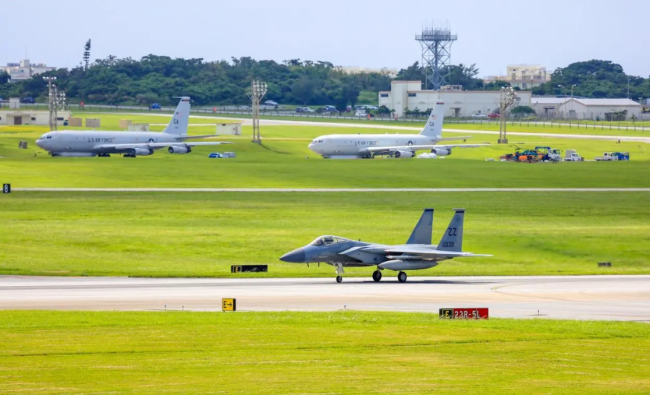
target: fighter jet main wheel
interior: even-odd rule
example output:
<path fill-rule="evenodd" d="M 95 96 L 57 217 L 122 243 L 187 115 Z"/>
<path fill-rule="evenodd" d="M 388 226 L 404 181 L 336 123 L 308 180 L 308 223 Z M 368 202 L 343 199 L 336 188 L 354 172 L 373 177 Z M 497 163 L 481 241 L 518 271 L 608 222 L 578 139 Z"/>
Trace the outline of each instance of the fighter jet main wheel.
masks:
<path fill-rule="evenodd" d="M 337 283 L 341 283 L 342 281 L 342 276 L 337 276 L 336 279 Z"/>
<path fill-rule="evenodd" d="M 407 278 L 407 274 L 404 272 L 399 272 L 398 277 L 398 281 L 402 283 L 406 282 Z"/>
<path fill-rule="evenodd" d="M 381 271 L 377 270 L 373 273 L 372 277 L 375 282 L 379 282 L 382 278 L 382 274 Z"/>

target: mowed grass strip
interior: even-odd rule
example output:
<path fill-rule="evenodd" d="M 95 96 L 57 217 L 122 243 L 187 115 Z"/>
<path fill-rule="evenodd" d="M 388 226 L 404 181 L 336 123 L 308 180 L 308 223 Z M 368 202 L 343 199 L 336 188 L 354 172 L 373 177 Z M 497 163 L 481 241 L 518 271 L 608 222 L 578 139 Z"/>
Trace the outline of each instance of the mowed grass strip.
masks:
<path fill-rule="evenodd" d="M 529 192 L 459 193 L 69 193 L 16 192 L 2 196 L 2 215 L 0 219 L 0 274 L 194 277 L 266 276 L 271 277 L 329 277 L 335 274 L 329 265 L 311 266 L 283 263 L 278 260 L 282 254 L 306 244 L 320 235 L 330 234 L 377 243 L 400 244 L 406 241 L 425 207 L 435 208 L 433 242 L 437 243 L 453 214 L 452 208 L 467 208 L 463 250 L 494 255 L 493 257 L 457 259 L 441 263 L 437 268 L 411 273 L 417 275 L 510 275 L 587 274 L 650 274 L 650 193 L 535 193 Z M 230 265 L 269 264 L 269 273 L 251 275 L 230 273 Z M 345 269 L 348 276 L 370 276 L 372 268 Z M 612 262 L 611 268 L 598 267 L 597 262 Z"/>
<path fill-rule="evenodd" d="M 0 315 L 0 393 L 15 392 L 53 394 L 84 393 L 138 393 L 329 394 L 480 393 L 577 393 L 583 394 L 646 393 L 650 390 L 650 326 L 638 323 L 491 319 L 487 321 L 463 321 L 441 320 L 432 314 L 358 312 L 294 313 L 82 312 L 2 311 Z"/>

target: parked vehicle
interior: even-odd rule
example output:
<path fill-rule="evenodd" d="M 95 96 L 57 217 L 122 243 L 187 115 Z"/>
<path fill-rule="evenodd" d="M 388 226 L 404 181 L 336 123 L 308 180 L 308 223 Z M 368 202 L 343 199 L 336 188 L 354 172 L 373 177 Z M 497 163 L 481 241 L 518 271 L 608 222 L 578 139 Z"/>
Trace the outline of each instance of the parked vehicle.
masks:
<path fill-rule="evenodd" d="M 153 103 L 150 105 L 150 109 L 153 110 L 159 110 L 161 109 L 161 105 L 158 103 Z"/>
<path fill-rule="evenodd" d="M 210 153 L 208 157 L 211 158 L 223 158 L 223 155 L 222 154 L 217 152 L 212 152 L 214 153 Z"/>
<path fill-rule="evenodd" d="M 491 119 L 497 118 L 500 118 L 500 114 L 498 113 L 491 113 L 486 116 Z"/>
<path fill-rule="evenodd" d="M 572 149 L 567 149 L 565 153 L 564 161 L 584 161 L 584 158 L 578 155 L 576 151 Z"/>
<path fill-rule="evenodd" d="M 25 104 L 35 104 L 35 99 L 32 97 L 25 97 L 20 99 L 20 103 Z"/>
<path fill-rule="evenodd" d="M 267 100 L 263 103 L 266 105 L 274 106 L 278 106 L 278 103 L 275 101 L 271 100 Z"/>
<path fill-rule="evenodd" d="M 629 152 L 606 152 L 600 157 L 596 157 L 595 160 L 598 161 L 629 161 L 630 157 Z"/>
<path fill-rule="evenodd" d="M 224 158 L 235 158 L 236 156 L 235 152 L 224 152 L 222 156 Z"/>
<path fill-rule="evenodd" d="M 477 114 L 473 114 L 469 117 L 474 118 L 487 118 L 488 116 L 484 114 L 476 113 Z"/>
<path fill-rule="evenodd" d="M 329 112 L 333 113 L 338 112 L 338 111 L 335 106 L 329 105 L 327 105 L 323 107 L 323 112 Z"/>
<path fill-rule="evenodd" d="M 297 107 L 296 110 L 297 113 L 314 113 L 315 111 L 308 107 Z"/>

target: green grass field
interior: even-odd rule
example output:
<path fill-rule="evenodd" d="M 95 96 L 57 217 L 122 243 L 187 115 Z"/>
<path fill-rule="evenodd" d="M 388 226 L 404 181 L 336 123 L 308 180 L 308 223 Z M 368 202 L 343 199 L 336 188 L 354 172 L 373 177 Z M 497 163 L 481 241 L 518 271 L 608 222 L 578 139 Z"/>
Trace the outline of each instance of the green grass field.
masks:
<path fill-rule="evenodd" d="M 320 235 L 329 234 L 381 243 L 396 244 L 405 242 L 425 207 L 435 207 L 433 239 L 436 244 L 452 216 L 452 207 L 467 208 L 464 250 L 495 255 L 488 258 L 458 259 L 442 263 L 436 268 L 411 274 L 435 276 L 446 275 L 650 274 L 650 193 L 283 193 L 56 193 L 17 192 L 1 196 L 3 213 L 0 217 L 0 274 L 115 276 L 231 277 L 230 266 L 241 264 L 269 264 L 269 273 L 250 275 L 254 277 L 333 277 L 334 269 L 329 265 L 311 266 L 284 263 L 277 260 L 282 254 L 308 243 Z M 348 276 L 370 276 L 372 269 L 345 269 Z M 597 268 L 599 261 L 612 261 L 612 268 Z"/>
<path fill-rule="evenodd" d="M 88 393 L 185 393 L 272 394 L 330 394 L 503 393 L 574 393 L 585 394 L 648 393 L 650 389 L 650 365 L 647 360 L 650 349 L 650 326 L 638 323 L 492 319 L 485 321 L 458 321 L 438 320 L 437 315 L 361 312 L 307 313 L 214 313 L 160 312 L 156 313 L 3 311 L 0 316 L 0 392 L 5 394 L 17 392 L 51 394 Z"/>
<path fill-rule="evenodd" d="M 425 206 L 438 209 L 436 239 L 449 219 L 451 207 L 465 207 L 468 211 L 466 249 L 496 255 L 489 259 L 457 261 L 423 273 L 433 275 L 650 273 L 650 257 L 643 247 L 649 243 L 649 193 L 491 193 L 285 194 L 85 193 L 16 193 L 0 196 L 4 215 L 0 216 L 0 274 L 179 276 L 229 276 L 229 265 L 247 263 L 273 264 L 270 276 L 331 276 L 332 267 L 309 268 L 281 263 L 276 259 L 283 253 L 327 233 L 385 243 L 403 243 Z M 242 136 L 227 138 L 235 143 L 224 147 L 199 147 L 191 155 L 171 155 L 163 151 L 149 157 L 129 158 L 50 158 L 32 143 L 27 151 L 16 148 L 20 140 L 32 141 L 47 130 L 43 127 L 0 127 L 0 183 L 10 182 L 14 187 L 150 187 L 295 188 L 506 187 L 650 187 L 650 155 L 642 144 L 529 137 L 508 146 L 496 145 L 474 149 L 459 149 L 446 159 L 323 160 L 308 150 L 307 145 L 314 137 L 334 130 L 315 126 L 264 126 L 264 145 L 250 144 L 248 127 Z M 631 152 L 633 161 L 616 163 L 521 164 L 484 161 L 524 146 L 549 145 L 563 149 L 576 148 L 584 157 L 621 149 Z M 116 129 L 120 119 L 152 123 L 152 130 L 162 130 L 167 122 L 165 117 L 102 114 L 103 128 Z M 191 134 L 212 134 L 215 128 L 203 119 L 192 119 Z M 236 151 L 236 159 L 210 160 L 206 155 L 211 151 Z M 614 268 L 597 269 L 597 261 L 614 261 Z M 352 128 L 336 128 L 336 133 L 370 132 Z M 366 275 L 368 270 L 351 270 L 351 274 Z M 485 135 L 469 141 L 482 142 Z"/>

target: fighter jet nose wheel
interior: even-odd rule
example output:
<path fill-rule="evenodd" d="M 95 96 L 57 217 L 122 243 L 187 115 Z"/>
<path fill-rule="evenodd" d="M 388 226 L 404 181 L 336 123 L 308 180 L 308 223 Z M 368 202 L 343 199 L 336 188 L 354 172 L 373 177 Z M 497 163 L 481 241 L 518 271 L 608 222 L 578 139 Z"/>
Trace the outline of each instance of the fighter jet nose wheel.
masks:
<path fill-rule="evenodd" d="M 342 276 L 337 276 L 336 279 L 337 283 L 341 283 L 342 281 Z"/>
<path fill-rule="evenodd" d="M 373 273 L 372 277 L 375 282 L 379 282 L 382 278 L 382 274 L 381 271 L 378 270 Z"/>
<path fill-rule="evenodd" d="M 398 277 L 398 281 L 402 283 L 406 282 L 407 278 L 407 274 L 404 272 L 399 272 Z"/>

